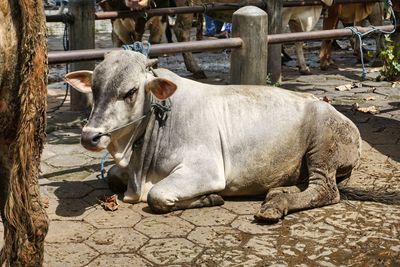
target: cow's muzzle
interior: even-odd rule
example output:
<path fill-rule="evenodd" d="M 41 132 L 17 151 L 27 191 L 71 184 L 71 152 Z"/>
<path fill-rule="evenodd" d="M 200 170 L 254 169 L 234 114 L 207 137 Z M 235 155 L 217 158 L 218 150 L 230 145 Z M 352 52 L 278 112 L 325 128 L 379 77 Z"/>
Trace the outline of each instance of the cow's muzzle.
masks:
<path fill-rule="evenodd" d="M 106 135 L 100 132 L 88 131 L 82 131 L 81 138 L 81 142 L 82 146 L 88 150 L 93 151 L 100 151 L 106 148 L 106 145 L 108 145 L 109 136 Z"/>

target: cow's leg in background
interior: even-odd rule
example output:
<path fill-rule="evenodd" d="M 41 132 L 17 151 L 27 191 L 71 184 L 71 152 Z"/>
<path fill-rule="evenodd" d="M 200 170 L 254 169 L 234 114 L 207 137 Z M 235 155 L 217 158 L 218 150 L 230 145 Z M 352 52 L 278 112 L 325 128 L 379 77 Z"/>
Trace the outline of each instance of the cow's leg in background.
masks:
<path fill-rule="evenodd" d="M 373 38 L 375 39 L 376 47 L 376 48 L 372 64 L 373 67 L 376 67 L 383 66 L 383 61 L 379 56 L 382 50 L 385 49 L 385 42 L 384 35 L 380 32 L 378 32 L 373 34 Z M 384 4 L 385 3 L 381 2 L 380 3 L 376 3 L 376 5 L 372 12 L 369 16 L 368 19 L 371 25 L 378 26 L 382 26 L 384 23 L 383 19 L 384 13 Z"/>
<path fill-rule="evenodd" d="M 302 75 L 310 75 L 311 73 L 310 69 L 309 68 L 306 63 L 303 50 L 304 42 L 296 42 L 295 44 L 297 59 L 299 70 Z M 303 32 L 305 31 L 301 29 L 301 24 L 297 22 L 293 21 L 290 21 L 289 24 L 292 33 L 293 32 Z"/>
<path fill-rule="evenodd" d="M 192 25 L 193 18 L 193 14 L 178 14 L 174 29 L 178 42 L 183 42 L 190 41 L 190 33 Z M 186 53 L 182 53 L 187 70 L 193 73 L 194 77 L 198 79 L 206 78 L 204 71 L 200 67 L 194 58 L 192 53 L 188 52 L 184 52 Z M 180 5 L 177 0 L 177 6 L 182 6 L 182 4 Z"/>
<path fill-rule="evenodd" d="M 157 16 L 150 18 L 147 23 L 150 33 L 149 42 L 152 44 L 157 44 L 161 43 L 162 37 L 166 29 L 167 23 L 161 16 Z"/>
<path fill-rule="evenodd" d="M 332 39 L 330 40 L 323 40 L 321 45 L 320 54 L 320 66 L 321 70 L 327 70 L 330 66 L 334 65 L 334 63 L 331 56 L 331 50 L 333 41 Z M 335 29 L 338 23 L 339 19 L 339 15 L 342 8 L 343 8 L 342 5 L 334 5 L 328 8 L 328 17 L 325 18 L 323 22 L 323 30 L 330 30 Z"/>

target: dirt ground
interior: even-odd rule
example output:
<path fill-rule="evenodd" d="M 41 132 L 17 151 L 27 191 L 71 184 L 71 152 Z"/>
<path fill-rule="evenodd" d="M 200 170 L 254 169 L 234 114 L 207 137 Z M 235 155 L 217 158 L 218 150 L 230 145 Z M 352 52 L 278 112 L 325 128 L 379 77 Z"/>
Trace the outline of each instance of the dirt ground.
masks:
<path fill-rule="evenodd" d="M 40 180 L 43 196 L 48 202 L 48 213 L 51 220 L 50 230 L 46 240 L 45 266 L 303 266 L 400 266 L 400 206 L 368 202 L 342 200 L 339 204 L 295 213 L 272 225 L 264 225 L 254 222 L 253 215 L 261 205 L 261 200 L 247 199 L 227 199 L 224 206 L 174 212 L 166 215 L 153 215 L 145 203 L 132 205 L 122 203 L 116 212 L 108 212 L 98 205 L 96 197 L 112 194 L 99 174 L 102 153 L 86 152 L 79 144 L 80 130 L 89 112 L 70 112 L 68 96 L 62 106 L 55 110 L 62 102 L 65 92 L 64 85 L 60 82 L 65 72 L 65 65 L 50 67 L 48 130 L 47 142 L 42 158 L 42 175 Z M 362 164 L 344 185 L 375 191 L 400 194 L 400 85 L 387 82 L 377 82 L 378 69 L 368 67 L 367 81 L 360 81 L 361 68 L 349 49 L 334 51 L 334 58 L 338 65 L 338 69 L 323 72 L 318 69 L 318 50 L 320 42 L 306 43 L 305 54 L 314 75 L 299 76 L 295 61 L 290 61 L 283 66 L 283 79 L 279 86 L 291 90 L 312 93 L 322 99 L 328 99 L 341 112 L 355 122 L 360 130 L 363 140 Z M 211 53 L 199 53 L 195 55 L 208 77 L 204 82 L 214 84 L 229 84 L 229 51 L 218 51 Z M 181 55 L 177 54 L 160 58 L 160 67 L 165 67 L 185 77 L 192 78 L 185 69 Z M 97 47 L 111 47 L 109 32 L 97 34 Z M 49 37 L 50 50 L 62 49 L 60 33 Z M 355 102 L 361 107 L 375 106 L 379 113 L 373 114 L 360 112 L 354 109 Z M 334 87 L 357 82 L 358 87 L 345 91 L 337 91 Z M 104 164 L 108 168 L 114 163 L 108 157 Z M 289 45 L 286 50 L 295 58 L 294 51 Z M 349 42 L 345 41 L 341 45 L 347 46 Z"/>

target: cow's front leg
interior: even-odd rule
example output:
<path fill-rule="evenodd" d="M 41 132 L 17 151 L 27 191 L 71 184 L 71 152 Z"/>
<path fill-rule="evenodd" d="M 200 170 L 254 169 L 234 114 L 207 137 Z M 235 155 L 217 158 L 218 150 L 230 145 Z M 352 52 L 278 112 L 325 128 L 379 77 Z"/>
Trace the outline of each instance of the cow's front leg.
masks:
<path fill-rule="evenodd" d="M 328 66 L 334 65 L 331 55 L 331 51 L 333 40 L 323 40 L 321 45 L 319 58 L 320 56 L 320 69 L 322 70 L 326 70 L 330 67 Z M 341 13 L 342 5 L 334 5 L 328 8 L 328 17 L 324 19 L 323 24 L 323 30 L 330 30 L 335 29 L 338 23 L 339 19 L 339 14 Z"/>
<path fill-rule="evenodd" d="M 174 31 L 177 38 L 178 42 L 186 42 L 190 41 L 190 33 L 192 25 L 193 18 L 193 14 L 178 14 L 176 22 L 174 27 Z M 204 71 L 200 68 L 198 64 L 194 58 L 191 52 L 182 53 L 184 59 L 185 65 L 188 71 L 192 72 L 195 78 L 200 79 L 206 78 Z"/>
<path fill-rule="evenodd" d="M 221 205 L 224 203 L 223 198 L 216 194 L 225 188 L 225 180 L 221 174 L 219 178 L 218 175 L 213 176 L 212 172 L 200 173 L 183 168 L 173 173 L 153 186 L 147 197 L 148 206 L 155 212 L 160 213 L 166 213 L 174 210 Z M 202 168 L 198 168 L 200 171 Z"/>
<path fill-rule="evenodd" d="M 116 193 L 121 193 L 126 192 L 129 179 L 129 173 L 128 168 L 122 168 L 116 165 L 115 165 L 110 168 L 110 169 L 107 174 L 107 182 L 110 190 Z"/>
<path fill-rule="evenodd" d="M 310 75 L 312 74 L 309 68 L 306 63 L 304 55 L 303 46 L 303 42 L 297 42 L 295 43 L 297 58 L 299 66 L 299 70 L 302 75 Z"/>
<path fill-rule="evenodd" d="M 302 75 L 308 75 L 312 74 L 309 68 L 306 63 L 304 55 L 303 47 L 304 43 L 302 42 L 296 42 L 295 45 L 296 50 L 297 60 L 299 66 L 299 70 Z M 302 29 L 301 23 L 297 22 L 289 22 L 289 24 L 291 32 L 303 32 L 307 29 Z"/>

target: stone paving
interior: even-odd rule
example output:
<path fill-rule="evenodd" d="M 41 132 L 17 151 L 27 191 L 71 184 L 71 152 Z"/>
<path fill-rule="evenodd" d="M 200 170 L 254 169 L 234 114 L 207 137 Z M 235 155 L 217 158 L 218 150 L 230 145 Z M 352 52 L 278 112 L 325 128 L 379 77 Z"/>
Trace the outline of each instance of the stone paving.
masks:
<path fill-rule="evenodd" d="M 400 266 L 400 206 L 369 202 L 343 201 L 335 205 L 290 214 L 278 223 L 270 225 L 254 222 L 253 215 L 261 205 L 261 199 L 227 199 L 224 206 L 180 211 L 164 215 L 152 214 L 146 203 L 133 205 L 122 203 L 116 212 L 105 211 L 97 202 L 98 197 L 112 194 L 99 174 L 100 164 L 103 154 L 85 151 L 79 144 L 80 129 L 88 113 L 69 112 L 69 98 L 58 111 L 49 114 L 48 136 L 42 159 L 42 173 L 40 181 L 43 200 L 49 201 L 47 211 L 51 222 L 49 232 L 46 238 L 45 257 L 45 266 L 297 266 Z M 374 81 L 378 73 L 373 69 L 369 69 L 368 80 L 362 83 L 361 87 L 342 92 L 335 90 L 336 86 L 358 81 L 360 70 L 350 52 L 343 52 L 340 57 L 336 57 L 340 69 L 322 73 L 313 67 L 314 75 L 300 77 L 294 65 L 284 66 L 284 79 L 281 86 L 293 90 L 314 93 L 317 97 L 330 99 L 333 105 L 357 124 L 363 137 L 362 163 L 345 185 L 376 191 L 400 193 L 400 85 Z M 196 55 L 203 62 L 213 62 L 219 69 L 206 68 L 210 83 L 227 83 L 229 68 L 226 54 L 209 53 L 204 56 Z M 49 85 L 49 109 L 60 104 L 64 92 L 57 83 Z M 181 57 L 177 56 L 161 60 L 160 65 L 168 67 L 183 75 L 188 75 L 183 68 Z M 376 106 L 380 111 L 377 115 L 356 111 L 351 107 L 355 103 L 362 107 Z M 307 51 L 307 58 L 316 58 L 318 51 L 312 49 Z M 106 170 L 114 163 L 108 158 L 105 163 Z M 4 229 L 0 223 L 0 233 Z"/>

